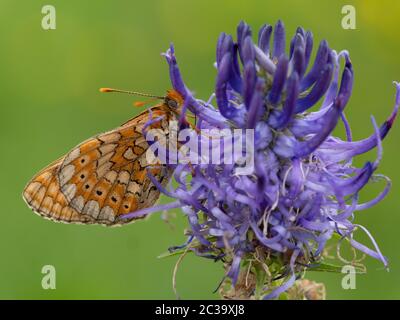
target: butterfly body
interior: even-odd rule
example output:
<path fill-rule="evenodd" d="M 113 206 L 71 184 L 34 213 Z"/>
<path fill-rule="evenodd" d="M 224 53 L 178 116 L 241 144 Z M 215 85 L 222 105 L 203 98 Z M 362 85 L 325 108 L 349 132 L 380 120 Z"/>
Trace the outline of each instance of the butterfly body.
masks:
<path fill-rule="evenodd" d="M 149 129 L 161 129 L 167 137 L 169 121 L 176 118 L 183 101 L 179 94 L 174 91 L 169 91 L 164 102 L 143 112 L 114 130 L 97 135 L 83 142 L 62 157 L 45 168 L 32 178 L 25 188 L 23 194 L 24 200 L 33 211 L 45 218 L 59 222 L 85 224 L 98 224 L 110 226 L 126 224 L 134 219 L 121 219 L 122 215 L 152 206 L 159 198 L 160 193 L 148 176 L 149 165 L 146 158 L 146 152 L 149 146 L 143 134 L 146 124 L 150 121 Z M 149 171 L 160 184 L 165 185 L 171 176 L 171 171 L 165 165 L 151 166 Z"/>

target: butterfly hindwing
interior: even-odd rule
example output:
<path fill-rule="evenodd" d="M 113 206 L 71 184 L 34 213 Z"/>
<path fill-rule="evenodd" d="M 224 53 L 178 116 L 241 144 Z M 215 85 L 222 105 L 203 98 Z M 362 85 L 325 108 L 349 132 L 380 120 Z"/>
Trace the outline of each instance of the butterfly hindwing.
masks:
<path fill-rule="evenodd" d="M 40 172 L 28 183 L 23 192 L 23 197 L 28 205 L 33 211 L 46 218 L 56 221 L 61 221 L 69 223 L 90 223 L 90 217 L 83 216 L 69 206 L 67 201 L 62 193 L 61 194 L 57 178 L 57 171 L 61 162 L 62 161 L 57 161 Z"/>
<path fill-rule="evenodd" d="M 159 192 L 147 175 L 146 154 L 148 145 L 143 135 L 143 127 L 150 118 L 160 118 L 160 120 L 151 125 L 151 128 L 166 129 L 168 125 L 169 115 L 164 108 L 156 107 L 150 111 L 146 111 L 116 129 L 89 139 L 79 145 L 68 153 L 62 158 L 43 170 L 31 180 L 26 187 L 23 196 L 30 207 L 36 212 L 49 219 L 70 223 L 76 223 L 112 225 L 123 224 L 133 220 L 125 219 L 119 219 L 121 215 L 152 206 L 159 197 Z M 149 168 L 154 177 L 163 185 L 169 180 L 170 172 L 163 166 Z"/>

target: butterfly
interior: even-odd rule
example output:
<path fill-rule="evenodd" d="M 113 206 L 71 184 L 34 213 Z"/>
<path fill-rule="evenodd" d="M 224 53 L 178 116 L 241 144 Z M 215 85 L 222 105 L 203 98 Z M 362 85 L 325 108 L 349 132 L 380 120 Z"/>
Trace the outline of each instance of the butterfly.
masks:
<path fill-rule="evenodd" d="M 153 176 L 164 187 L 172 175 L 171 169 L 163 165 L 150 167 L 146 159 L 146 152 L 149 146 L 144 135 L 145 124 L 150 122 L 149 128 L 162 130 L 167 136 L 169 121 L 177 119 L 183 106 L 183 98 L 176 90 L 168 90 L 166 97 L 160 97 L 115 89 L 103 88 L 101 92 L 122 92 L 143 95 L 155 98 L 162 99 L 161 103 L 150 108 L 115 129 L 108 132 L 99 134 L 79 144 L 64 156 L 49 165 L 34 176 L 25 187 L 23 193 L 23 198 L 29 207 L 40 216 L 58 222 L 82 224 L 97 224 L 110 226 L 126 224 L 139 218 L 122 219 L 122 215 L 150 207 L 158 200 L 160 193 L 147 174 L 148 168 Z"/>

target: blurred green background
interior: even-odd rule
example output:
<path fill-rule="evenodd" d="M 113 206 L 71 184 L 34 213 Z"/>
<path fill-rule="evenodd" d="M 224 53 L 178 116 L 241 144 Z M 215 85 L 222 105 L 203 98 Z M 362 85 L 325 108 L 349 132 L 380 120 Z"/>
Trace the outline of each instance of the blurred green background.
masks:
<path fill-rule="evenodd" d="M 206 99 L 213 90 L 215 73 L 213 66 L 216 40 L 221 31 L 235 34 L 238 21 L 244 20 L 253 27 L 254 34 L 264 22 L 273 23 L 282 18 L 291 37 L 298 25 L 313 31 L 316 41 L 326 38 L 333 49 L 350 51 L 356 75 L 353 95 L 347 110 L 356 140 L 372 133 L 371 114 L 381 123 L 391 111 L 394 99 L 393 80 L 400 80 L 399 40 L 400 1 L 267 1 L 104 1 L 10 1 L 0 0 L 0 171 L 0 299 L 61 299 L 65 298 L 128 299 L 174 298 L 171 281 L 176 258 L 157 259 L 169 246 L 182 243 L 185 218 L 177 211 L 173 229 L 156 214 L 147 220 L 120 228 L 56 224 L 42 219 L 32 213 L 21 199 L 21 192 L 26 182 L 40 169 L 86 138 L 119 125 L 141 111 L 132 107 L 133 98 L 126 95 L 100 94 L 97 88 L 105 86 L 162 94 L 170 87 L 167 66 L 160 53 L 166 50 L 171 41 L 175 43 L 178 59 L 186 82 L 199 98 Z M 384 142 L 384 158 L 379 171 L 393 178 L 393 188 L 386 200 L 372 209 L 357 213 L 356 221 L 369 228 L 390 260 L 390 272 L 386 272 L 378 262 L 367 258 L 368 274 L 357 276 L 357 290 L 341 289 L 342 274 L 312 274 L 308 276 L 326 283 L 329 299 L 396 299 L 400 298 L 399 228 L 400 224 L 399 200 L 400 182 L 399 157 L 400 124 L 396 123 L 394 129 Z M 182 263 L 177 279 L 178 291 L 183 299 L 217 299 L 218 295 L 212 293 L 223 275 L 221 264 L 189 255 Z M 41 7 L 46 4 L 54 5 L 57 13 L 57 30 L 44 31 L 41 27 Z M 344 30 L 341 26 L 341 7 L 352 3 L 357 9 L 357 30 Z M 57 290 L 43 290 L 41 286 L 41 268 L 46 264 L 54 265 L 57 272 Z M 371 186 L 364 194 L 365 198 L 372 197 L 380 188 Z M 375 158 L 374 152 L 367 157 Z"/>

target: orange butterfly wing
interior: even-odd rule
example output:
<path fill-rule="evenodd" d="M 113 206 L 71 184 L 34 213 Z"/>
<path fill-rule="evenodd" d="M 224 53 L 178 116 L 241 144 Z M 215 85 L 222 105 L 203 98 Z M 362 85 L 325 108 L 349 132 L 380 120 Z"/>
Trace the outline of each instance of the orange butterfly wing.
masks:
<path fill-rule="evenodd" d="M 33 178 L 24 189 L 23 197 L 31 209 L 43 217 L 56 221 L 71 223 L 117 225 L 130 222 L 134 219 L 120 219 L 121 215 L 152 206 L 157 200 L 160 194 L 158 190 L 147 176 L 146 152 L 148 145 L 142 133 L 143 126 L 151 118 L 148 110 L 114 130 L 95 136 L 80 144 L 63 157 L 44 169 Z M 149 127 L 166 130 L 171 116 L 169 109 L 162 105 L 151 109 L 152 118 L 163 118 Z M 171 173 L 164 165 L 151 168 L 151 172 L 160 183 L 164 185 L 168 182 Z"/>

